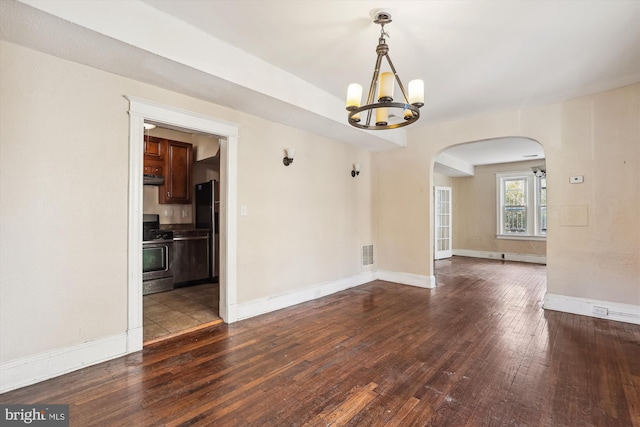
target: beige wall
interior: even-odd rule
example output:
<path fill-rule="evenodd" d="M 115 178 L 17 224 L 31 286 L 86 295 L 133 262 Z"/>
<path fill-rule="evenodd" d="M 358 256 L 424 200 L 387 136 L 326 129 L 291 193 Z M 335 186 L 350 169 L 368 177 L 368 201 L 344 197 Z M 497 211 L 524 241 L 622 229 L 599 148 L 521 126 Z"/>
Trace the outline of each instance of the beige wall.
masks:
<path fill-rule="evenodd" d="M 239 124 L 238 161 L 238 203 L 247 205 L 249 215 L 238 217 L 238 303 L 357 275 L 360 271 L 360 245 L 376 242 L 372 217 L 372 176 L 371 153 L 206 102 L 49 56 L 0 41 L 0 329 L 0 361 L 5 362 L 126 332 L 127 324 L 128 106 L 124 94 L 143 98 Z M 282 164 L 283 149 L 289 146 L 298 148 L 294 163 L 287 168 Z M 351 163 L 362 163 L 362 172 L 358 178 L 350 177 Z"/>
<path fill-rule="evenodd" d="M 548 186 L 548 226 L 547 249 L 548 293 L 630 304 L 640 304 L 640 96 L 640 85 L 634 85 L 566 102 L 541 107 L 492 114 L 410 129 L 408 149 L 375 154 L 374 160 L 377 170 L 376 191 L 379 245 L 382 249 L 378 268 L 432 276 L 432 222 L 430 194 L 432 159 L 444 148 L 461 143 L 496 137 L 513 136 L 529 137 L 541 143 L 545 149 Z M 585 184 L 569 184 L 570 175 L 584 175 Z M 586 213 L 588 224 L 580 225 Z"/>
<path fill-rule="evenodd" d="M 546 255 L 546 242 L 533 240 L 509 240 L 496 238 L 497 228 L 497 215 L 496 174 L 500 172 L 529 171 L 531 167 L 544 164 L 543 160 L 476 166 L 474 176 L 454 178 L 452 190 L 453 206 L 453 249 L 536 255 Z"/>
<path fill-rule="evenodd" d="M 238 204 L 247 206 L 248 216 L 238 216 L 238 303 L 352 276 L 360 272 L 360 246 L 373 243 L 377 246 L 374 268 L 432 276 L 432 162 L 437 153 L 448 146 L 480 139 L 505 136 L 526 136 L 541 142 L 545 149 L 549 186 L 548 291 L 559 294 L 635 304 L 640 304 L 640 165 L 639 84 L 551 106 L 499 113 L 410 129 L 408 148 L 375 154 L 213 104 L 0 42 L 0 333 L 0 361 L 4 362 L 123 333 L 127 327 L 128 104 L 123 94 L 147 99 L 240 124 L 238 151 Z M 295 162 L 287 168 L 281 163 L 285 147 L 297 148 Z M 358 178 L 350 177 L 351 163 L 362 163 L 362 172 Z M 585 175 L 585 184 L 569 185 L 569 175 Z M 588 222 L 581 226 L 584 212 Z"/>

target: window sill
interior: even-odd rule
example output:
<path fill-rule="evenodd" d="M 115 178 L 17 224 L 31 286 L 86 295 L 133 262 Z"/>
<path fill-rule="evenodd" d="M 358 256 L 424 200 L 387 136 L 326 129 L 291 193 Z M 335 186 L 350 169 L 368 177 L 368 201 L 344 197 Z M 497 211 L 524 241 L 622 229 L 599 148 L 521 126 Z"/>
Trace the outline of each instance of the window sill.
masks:
<path fill-rule="evenodd" d="M 546 236 L 541 236 L 519 235 L 513 235 L 497 234 L 496 237 L 497 239 L 512 240 L 517 240 L 538 241 L 546 241 Z"/>

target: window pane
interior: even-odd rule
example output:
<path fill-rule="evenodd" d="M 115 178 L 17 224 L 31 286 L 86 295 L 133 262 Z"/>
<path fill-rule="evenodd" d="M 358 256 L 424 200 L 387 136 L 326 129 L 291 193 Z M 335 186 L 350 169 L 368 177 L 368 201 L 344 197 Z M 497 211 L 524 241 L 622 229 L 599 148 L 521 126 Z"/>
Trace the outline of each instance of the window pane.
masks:
<path fill-rule="evenodd" d="M 546 178 L 540 178 L 539 181 L 540 189 L 539 204 L 545 206 L 546 206 L 547 203 L 546 198 L 547 193 Z"/>
<path fill-rule="evenodd" d="M 540 224 L 541 232 L 542 234 L 546 234 L 547 230 L 547 208 L 546 206 L 542 206 L 541 208 L 540 206 Z"/>
<path fill-rule="evenodd" d="M 524 233 L 526 230 L 526 207 L 521 206 L 519 207 L 511 207 L 505 206 L 504 211 L 504 233 Z"/>
<path fill-rule="evenodd" d="M 505 206 L 526 206 L 525 198 L 526 194 L 525 195 L 526 181 L 523 179 L 516 179 L 512 180 L 505 180 L 505 187 L 504 202 Z"/>

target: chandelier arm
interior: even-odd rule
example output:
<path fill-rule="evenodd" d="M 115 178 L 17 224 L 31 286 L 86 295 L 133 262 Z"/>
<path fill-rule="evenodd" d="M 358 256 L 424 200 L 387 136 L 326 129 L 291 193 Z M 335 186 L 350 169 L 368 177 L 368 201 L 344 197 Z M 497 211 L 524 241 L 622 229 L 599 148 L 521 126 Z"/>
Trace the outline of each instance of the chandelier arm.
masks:
<path fill-rule="evenodd" d="M 384 25 L 392 21 L 390 12 L 380 9 L 376 11 L 374 23 L 379 24 L 381 28 L 376 50 L 377 58 L 365 105 L 361 105 L 355 97 L 361 98 L 362 88 L 354 85 L 350 85 L 347 98 L 348 124 L 361 129 L 376 130 L 394 129 L 406 126 L 418 120 L 420 116 L 419 108 L 423 106 L 423 102 L 409 103 L 409 96 L 399 76 L 391 59 L 388 54 L 389 48 L 384 38 L 389 36 L 385 31 Z M 383 82 L 379 82 L 382 58 L 386 57 L 388 64 L 404 98 L 404 102 L 394 102 L 392 97 L 393 89 L 393 78 L 389 79 L 387 73 L 382 74 L 384 81 L 384 86 L 380 86 Z M 379 112 L 373 125 L 371 123 L 372 115 L 374 110 Z M 361 122 L 360 115 L 366 111 L 367 119 Z M 416 87 L 423 91 L 422 81 L 417 81 Z M 376 89 L 380 90 L 384 89 L 384 94 L 379 94 L 376 100 Z M 413 89 L 412 81 L 409 89 Z"/>
<path fill-rule="evenodd" d="M 407 95 L 406 91 L 398 75 L 389 55 L 388 56 L 388 52 L 385 56 L 389 65 L 402 92 L 404 97 L 405 103 L 409 104 L 409 99 Z"/>
<path fill-rule="evenodd" d="M 374 101 L 375 92 L 377 85 L 382 58 L 382 54 L 378 54 L 377 57 L 374 69 L 374 71 L 369 90 L 366 103 L 368 105 L 373 103 Z M 366 125 L 369 126 L 371 120 L 372 110 L 368 110 L 367 113 Z"/>

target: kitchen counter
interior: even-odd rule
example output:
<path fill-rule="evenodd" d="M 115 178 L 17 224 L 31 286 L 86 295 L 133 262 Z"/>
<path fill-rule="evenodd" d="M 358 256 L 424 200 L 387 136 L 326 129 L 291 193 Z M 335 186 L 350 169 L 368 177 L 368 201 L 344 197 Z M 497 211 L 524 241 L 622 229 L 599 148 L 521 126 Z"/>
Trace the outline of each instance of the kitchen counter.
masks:
<path fill-rule="evenodd" d="M 205 228 L 197 228 L 192 224 L 161 224 L 160 227 L 161 230 L 173 231 L 174 233 L 178 233 L 183 234 L 181 233 L 198 232 L 210 232 L 210 230 Z"/>

